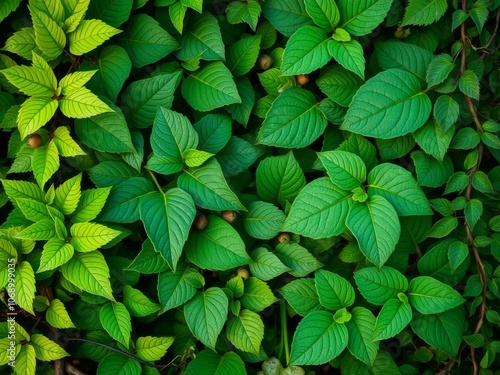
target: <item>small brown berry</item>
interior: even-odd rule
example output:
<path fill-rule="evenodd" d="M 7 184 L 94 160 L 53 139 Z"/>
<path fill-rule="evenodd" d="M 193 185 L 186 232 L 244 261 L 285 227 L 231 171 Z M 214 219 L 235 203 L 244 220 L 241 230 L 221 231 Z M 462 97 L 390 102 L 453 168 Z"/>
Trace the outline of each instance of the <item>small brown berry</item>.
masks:
<path fill-rule="evenodd" d="M 260 56 L 258 60 L 258 67 L 261 69 L 266 70 L 270 68 L 273 65 L 274 61 L 269 55 L 264 54 Z"/>
<path fill-rule="evenodd" d="M 221 217 L 227 222 L 231 224 L 232 223 L 236 220 L 236 214 L 235 212 L 231 210 L 226 210 L 228 211 L 223 211 Z"/>
<path fill-rule="evenodd" d="M 32 133 L 28 138 L 28 143 L 31 148 L 36 148 L 40 147 L 42 143 L 42 139 L 40 135 L 35 133 Z"/>
<path fill-rule="evenodd" d="M 206 217 L 204 214 L 200 214 L 196 216 L 193 223 L 194 228 L 195 228 L 198 230 L 202 230 L 207 226 L 208 222 Z"/>
<path fill-rule="evenodd" d="M 282 243 L 285 242 L 290 241 L 290 235 L 287 233 L 280 233 L 278 237 L 278 242 Z"/>
<path fill-rule="evenodd" d="M 249 277 L 249 272 L 245 267 L 244 269 L 243 267 L 238 269 L 237 274 L 239 276 L 244 280 L 247 280 Z"/>
<path fill-rule="evenodd" d="M 303 85 L 307 84 L 309 81 L 309 77 L 307 75 L 301 74 L 299 75 L 297 75 L 296 78 L 297 83 L 302 86 Z"/>

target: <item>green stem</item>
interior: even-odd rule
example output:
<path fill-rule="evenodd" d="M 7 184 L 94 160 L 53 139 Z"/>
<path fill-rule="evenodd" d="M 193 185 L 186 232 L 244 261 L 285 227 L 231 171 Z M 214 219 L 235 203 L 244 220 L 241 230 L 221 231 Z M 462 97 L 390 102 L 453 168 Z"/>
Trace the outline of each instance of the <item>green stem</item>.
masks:
<path fill-rule="evenodd" d="M 154 174 L 152 171 L 146 168 L 145 168 L 151 176 L 160 193 L 164 194 L 164 193 Z"/>
<path fill-rule="evenodd" d="M 285 353 L 286 367 L 290 361 L 290 357 L 288 339 L 287 318 L 286 303 L 284 300 L 280 307 L 281 319 L 281 340 L 280 357 L 281 357 L 283 346 L 285 349 Z"/>

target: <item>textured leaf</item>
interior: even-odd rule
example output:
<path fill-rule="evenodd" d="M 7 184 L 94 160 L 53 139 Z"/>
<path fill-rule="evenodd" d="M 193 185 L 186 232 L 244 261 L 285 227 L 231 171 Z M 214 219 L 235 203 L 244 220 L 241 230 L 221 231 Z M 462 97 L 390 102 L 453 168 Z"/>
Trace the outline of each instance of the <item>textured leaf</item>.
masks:
<path fill-rule="evenodd" d="M 457 122 L 459 115 L 459 104 L 453 99 L 449 96 L 443 95 L 439 96 L 434 105 L 433 115 L 437 123 L 441 126 L 443 131 L 446 132 L 452 126 Z"/>
<path fill-rule="evenodd" d="M 255 64 L 259 55 L 261 37 L 257 35 L 251 37 L 245 38 L 238 41 L 231 46 L 228 52 L 227 61 L 227 65 L 229 69 L 234 76 L 246 75 Z"/>
<path fill-rule="evenodd" d="M 82 175 L 81 173 L 67 180 L 58 187 L 55 192 L 55 197 L 53 205 L 60 210 L 63 214 L 68 215 L 74 212 L 78 205 L 80 199 L 81 193 L 81 187 L 80 189 Z"/>
<path fill-rule="evenodd" d="M 286 272 L 292 270 L 284 265 L 275 254 L 263 247 L 259 247 L 253 251 L 250 255 L 252 259 L 249 266 L 252 274 L 262 280 L 267 281 L 272 279 Z"/>
<path fill-rule="evenodd" d="M 215 154 L 224 148 L 231 136 L 232 120 L 226 115 L 210 113 L 205 116 L 193 125 L 194 130 L 198 133 L 199 143 L 197 147 L 200 150 Z"/>
<path fill-rule="evenodd" d="M 15 294 L 9 293 L 11 297 L 15 298 L 15 303 L 20 307 L 28 312 L 33 315 L 35 315 L 33 308 L 33 300 L 34 302 L 36 288 L 35 283 L 35 276 L 32 267 L 30 263 L 26 261 L 22 261 L 17 266 L 14 273 L 14 287 Z"/>
<path fill-rule="evenodd" d="M 211 350 L 204 350 L 199 352 L 196 358 L 190 361 L 185 371 L 185 375 L 198 375 L 202 373 L 208 375 L 244 374 L 246 373 L 244 362 L 237 354 L 231 351 L 227 352 L 222 356 Z"/>
<path fill-rule="evenodd" d="M 98 367 L 97 371 L 97 375 L 118 374 L 129 375 L 133 375 L 141 372 L 141 366 L 137 361 L 117 353 L 110 352 L 100 361 Z"/>
<path fill-rule="evenodd" d="M 38 183 L 42 189 L 45 184 L 59 168 L 60 164 L 58 152 L 57 148 L 54 142 L 49 142 L 45 145 L 41 146 L 36 149 L 33 155 L 32 168 L 33 166 L 33 172 Z"/>
<path fill-rule="evenodd" d="M 49 121 L 57 110 L 58 104 L 57 100 L 43 97 L 30 97 L 21 106 L 17 120 L 19 132 L 21 133 L 21 138 L 23 139 L 30 134 L 35 132 Z"/>
<path fill-rule="evenodd" d="M 332 31 L 337 25 L 340 20 L 340 15 L 336 3 L 324 0 L 305 0 L 304 2 L 307 14 L 311 17 L 315 24 L 322 28 L 327 32 Z"/>
<path fill-rule="evenodd" d="M 313 311 L 322 309 L 315 285 L 314 280 L 310 278 L 303 278 L 294 280 L 284 286 L 279 290 L 292 309 L 298 314 L 303 317 Z"/>
<path fill-rule="evenodd" d="M 359 76 L 360 78 L 364 80 L 365 61 L 362 47 L 359 42 L 352 40 L 347 41 L 343 42 L 332 39 L 328 43 L 328 51 L 331 56 L 342 66 L 346 69 L 353 72 Z"/>
<path fill-rule="evenodd" d="M 112 112 L 112 109 L 105 103 L 98 98 L 98 97 L 85 87 L 81 87 L 81 88 L 72 92 L 59 101 L 60 108 L 64 115 L 71 118 L 86 118 L 106 112 Z"/>
<path fill-rule="evenodd" d="M 321 91 L 336 103 L 344 107 L 348 107 L 355 93 L 363 83 L 363 80 L 356 74 L 340 66 L 335 66 L 325 71 L 323 75 L 316 81 Z"/>
<path fill-rule="evenodd" d="M 44 249 L 41 256 L 39 270 L 38 268 L 37 273 L 54 269 L 64 264 L 71 259 L 74 253 L 74 248 L 70 243 L 66 243 L 64 239 L 52 238 L 44 244 Z"/>
<path fill-rule="evenodd" d="M 53 96 L 57 85 L 55 75 L 49 67 L 48 72 L 35 66 L 31 67 L 16 65 L 0 71 L 11 84 L 18 88 L 21 92 L 29 96 L 44 97 L 49 98 Z M 40 57 L 38 57 L 45 65 L 47 63 Z M 37 56 L 35 53 L 33 56 Z"/>
<path fill-rule="evenodd" d="M 339 310 L 342 308 L 351 306 L 354 302 L 355 295 L 354 290 L 350 283 L 344 278 L 332 272 L 324 270 L 318 270 L 315 274 L 315 284 L 321 305 L 330 310 Z"/>
<path fill-rule="evenodd" d="M 160 311 L 160 305 L 152 301 L 139 290 L 133 288 L 129 285 L 124 285 L 123 290 L 123 303 L 129 312 L 131 316 L 138 317 L 144 317 Z"/>
<path fill-rule="evenodd" d="M 106 187 L 116 185 L 125 180 L 132 177 L 136 177 L 140 174 L 131 167 L 124 163 L 117 161 L 105 161 L 89 169 L 88 173 L 93 182 L 99 187 Z"/>
<path fill-rule="evenodd" d="M 391 7 L 392 1 L 390 0 L 363 0 L 361 1 L 339 0 L 337 2 L 341 17 L 340 24 L 342 28 L 351 34 L 356 36 L 360 36 L 368 34 L 374 29 L 383 21 Z"/>
<path fill-rule="evenodd" d="M 281 75 L 293 75 L 309 73 L 322 67 L 331 59 L 327 48 L 329 40 L 325 31 L 315 26 L 303 26 L 294 33 L 288 41 L 284 53 Z"/>
<path fill-rule="evenodd" d="M 287 37 L 289 37 L 302 26 L 313 24 L 305 8 L 304 2 L 299 0 L 270 0 L 263 3 L 262 10 L 264 16 L 279 32 Z"/>
<path fill-rule="evenodd" d="M 80 147 L 71 136 L 68 128 L 64 126 L 58 126 L 53 135 L 53 141 L 57 147 L 60 156 L 67 157 L 86 155 L 84 151 Z"/>
<path fill-rule="evenodd" d="M 457 292 L 448 285 L 444 284 L 433 278 L 428 276 L 420 276 L 413 279 L 410 283 L 408 291 L 408 296 L 410 304 L 418 311 L 423 314 L 434 314 L 449 310 L 460 305 L 465 302 L 465 299 Z"/>
<path fill-rule="evenodd" d="M 421 151 L 416 151 L 411 153 L 411 157 L 414 162 L 416 170 L 418 186 L 439 187 L 445 184 L 454 171 L 452 160 L 449 156 L 445 156 L 444 160 L 441 162 L 428 155 Z"/>
<path fill-rule="evenodd" d="M 460 90 L 466 95 L 474 99 L 479 100 L 480 89 L 479 84 L 479 80 L 475 72 L 471 70 L 465 70 L 460 76 L 458 80 L 458 85 Z"/>
<path fill-rule="evenodd" d="M 17 9 L 17 8 L 21 2 L 21 0 L 7 0 L 0 5 L 0 22 L 12 12 Z"/>
<path fill-rule="evenodd" d="M 195 204 L 206 209 L 219 210 L 246 210 L 240 202 L 238 198 L 229 187 L 222 173 L 219 163 L 213 158 L 212 158 L 199 167 L 187 169 L 177 180 L 177 185 L 182 189 L 188 192 L 193 198 Z"/>
<path fill-rule="evenodd" d="M 287 218 L 283 226 L 283 230 L 313 238 L 323 238 L 338 235 L 346 230 L 345 222 L 349 209 L 351 205 L 350 194 L 338 188 L 331 182 L 329 178 L 324 177 L 315 180 L 306 185 L 300 192 L 294 201 Z"/>
<path fill-rule="evenodd" d="M 57 23 L 44 13 L 29 7 L 35 33 L 35 37 L 36 43 L 47 58 L 50 60 L 57 58 L 63 51 L 66 44 L 66 37 L 62 28 L 57 25 Z"/>
<path fill-rule="evenodd" d="M 75 55 L 82 55 L 91 51 L 115 35 L 116 35 L 122 31 L 110 26 L 101 20 L 95 19 L 91 19 L 82 21 L 75 30 L 69 34 L 69 48 L 71 53 Z"/>
<path fill-rule="evenodd" d="M 431 102 L 427 95 L 420 91 L 420 84 L 417 78 L 410 73 L 397 69 L 391 69 L 380 73 L 366 82 L 357 92 L 354 96 L 341 128 L 366 136 L 387 139 L 411 133 L 423 125 L 428 118 L 432 108 Z"/>
<path fill-rule="evenodd" d="M 324 152 L 318 153 L 318 157 L 324 167 L 332 182 L 340 189 L 350 191 L 359 186 L 366 180 L 366 168 L 362 159 L 355 154 L 343 151 L 328 151 Z"/>
<path fill-rule="evenodd" d="M 363 307 L 356 307 L 352 309 L 352 317 L 345 325 L 349 334 L 347 347 L 353 355 L 364 363 L 369 365 L 373 363 L 378 352 L 378 342 L 373 342 L 372 339 L 376 320 L 372 313 L 367 309 Z"/>
<path fill-rule="evenodd" d="M 239 315 L 231 317 L 227 322 L 226 333 L 228 339 L 238 349 L 255 354 L 258 354 L 262 340 L 264 336 L 264 324 L 258 314 L 247 309 L 241 311 Z"/>
<path fill-rule="evenodd" d="M 442 17 L 446 11 L 447 7 L 447 0 L 434 0 L 430 1 L 422 0 L 410 0 L 405 13 L 402 24 L 401 26 L 412 25 L 427 25 L 432 23 L 436 21 Z"/>
<path fill-rule="evenodd" d="M 210 63 L 203 68 L 193 73 L 183 82 L 181 90 L 183 96 L 190 105 L 190 106 L 199 111 L 205 112 L 224 106 L 235 103 L 241 103 L 241 99 L 238 93 L 237 88 L 230 71 L 222 62 L 219 61 Z"/>
<path fill-rule="evenodd" d="M 257 136 L 257 143 L 262 144 L 279 147 L 298 148 L 306 147 L 322 135 L 327 125 L 327 120 L 321 111 L 318 107 L 319 104 L 313 94 L 306 90 L 298 88 L 290 88 L 282 93 L 274 100 L 272 105 L 268 112 L 260 130 Z"/>
<path fill-rule="evenodd" d="M 428 201 L 423 192 L 409 172 L 403 168 L 394 164 L 384 163 L 372 169 L 368 176 L 368 192 L 369 196 L 373 196 L 378 195 L 384 197 L 396 210 L 399 216 L 422 215 L 428 215 L 432 214 Z"/>
<path fill-rule="evenodd" d="M 384 304 L 377 317 L 374 329 L 373 338 L 377 340 L 382 340 L 394 337 L 404 329 L 410 322 L 413 316 L 411 306 L 406 302 L 401 301 L 397 299 L 390 299 Z"/>
<path fill-rule="evenodd" d="M 118 27 L 128 20 L 134 1 L 132 0 L 111 0 L 106 2 L 98 2 L 90 1 L 89 7 L 87 13 L 86 18 L 92 18 L 99 19 L 114 27 Z"/>
<path fill-rule="evenodd" d="M 183 246 L 187 239 L 190 228 L 196 213 L 195 207 L 192 198 L 185 192 L 177 188 L 173 188 L 164 193 L 151 193 L 142 197 L 140 201 L 140 216 L 147 233 L 155 248 L 166 260 L 174 271 L 181 254 Z"/>
<path fill-rule="evenodd" d="M 286 241 L 278 245 L 275 252 L 279 259 L 283 264 L 292 270 L 288 272 L 293 276 L 298 277 L 303 277 L 323 266 L 323 264 L 316 259 L 308 250 L 296 243 Z"/>
<path fill-rule="evenodd" d="M 148 336 L 146 337 L 139 337 L 136 342 L 136 353 L 138 357 L 144 360 L 149 361 L 156 361 L 161 359 L 165 354 L 168 349 L 174 342 L 174 337 L 156 337 Z"/>
<path fill-rule="evenodd" d="M 155 63 L 180 47 L 177 41 L 166 31 L 160 26 L 158 22 L 148 15 L 144 14 L 137 14 L 129 22 L 125 31 L 122 35 L 121 42 L 128 54 L 134 68 L 139 68 L 149 64 Z"/>
<path fill-rule="evenodd" d="M 61 270 L 62 274 L 67 280 L 86 291 L 93 294 L 104 297 L 111 300 L 114 300 L 112 293 L 109 277 L 109 269 L 102 254 L 98 251 L 93 251 L 88 253 L 75 253 L 72 259 L 62 266 Z"/>
<path fill-rule="evenodd" d="M 56 298 L 51 301 L 49 306 L 46 311 L 46 318 L 48 323 L 53 327 L 61 329 L 71 328 L 75 328 L 75 327 L 69 316 L 67 311 L 64 305 L 60 300 Z"/>
<path fill-rule="evenodd" d="M 219 288 L 212 287 L 203 292 L 198 293 L 193 299 L 184 305 L 184 313 L 188 327 L 196 338 L 209 348 L 214 348 L 218 337 L 226 320 L 228 308 L 228 299 L 224 292 Z"/>
<path fill-rule="evenodd" d="M 294 334 L 291 348 L 290 361 L 289 365 L 311 365 L 322 364 L 331 360 L 339 355 L 347 345 L 348 337 L 348 332 L 346 326 L 335 322 L 331 313 L 323 311 L 313 311 L 303 318 L 298 325 Z M 328 351 L 323 349 L 328 347 Z"/>
<path fill-rule="evenodd" d="M 36 362 L 35 349 L 31 343 L 28 343 L 24 345 L 23 344 L 20 350 L 15 359 L 15 364 L 19 370 L 17 370 L 17 374 L 22 375 L 35 375 L 36 366 Z"/>
<path fill-rule="evenodd" d="M 247 1 L 232 1 L 227 8 L 227 19 L 229 23 L 234 24 L 244 22 L 248 24 L 254 32 L 256 30 L 258 19 L 261 12 L 261 8 L 259 2 L 256 0 L 249 0 Z"/>
<path fill-rule="evenodd" d="M 430 63 L 427 69 L 426 76 L 426 80 L 429 87 L 434 86 L 443 82 L 453 70 L 454 66 L 453 60 L 451 56 L 446 54 L 440 54 L 433 59 Z"/>
<path fill-rule="evenodd" d="M 260 312 L 274 303 L 278 301 L 274 295 L 270 287 L 263 281 L 255 277 L 251 277 L 244 281 L 244 291 L 240 299 L 241 302 L 244 307 L 254 312 Z"/>
<path fill-rule="evenodd" d="M 398 293 L 404 293 L 408 288 L 408 281 L 400 272 L 393 268 L 386 267 L 385 266 L 378 269 L 374 267 L 369 267 L 359 270 L 354 273 L 354 278 L 357 286 L 362 296 L 369 302 L 375 305 L 382 305 L 391 299 L 397 297 Z"/>
<path fill-rule="evenodd" d="M 197 288 L 204 286 L 204 278 L 195 270 L 193 268 L 187 267 L 183 264 L 179 264 L 179 266 L 176 270 L 176 272 L 169 271 L 160 273 L 158 280 L 158 291 L 159 301 L 163 312 L 174 308 L 180 306 L 191 299 L 195 295 Z"/>
<path fill-rule="evenodd" d="M 269 239 L 275 237 L 279 232 L 286 218 L 285 214 L 275 206 L 269 203 L 258 201 L 251 203 L 248 207 L 248 213 L 245 215 L 244 222 L 245 229 L 252 237 L 260 239 Z"/>
<path fill-rule="evenodd" d="M 72 225 L 70 229 L 71 237 L 71 243 L 76 251 L 81 252 L 90 252 L 102 247 L 111 241 L 119 235 L 121 232 L 97 223 L 86 223 L 76 223 Z"/>
<path fill-rule="evenodd" d="M 413 135 L 416 141 L 423 150 L 428 154 L 441 161 L 443 160 L 451 141 L 455 131 L 455 127 L 452 125 L 445 133 L 441 126 L 430 119 L 425 125 L 416 131 Z"/>
<path fill-rule="evenodd" d="M 98 188 L 96 189 L 88 189 L 83 191 L 80 200 L 71 220 L 71 222 L 76 223 L 81 223 L 90 221 L 96 218 L 103 208 L 109 195 L 111 188 Z"/>
<path fill-rule="evenodd" d="M 221 218 L 214 216 L 208 216 L 208 225 L 202 230 L 191 233 L 185 247 L 186 257 L 193 263 L 201 268 L 215 271 L 220 270 L 226 270 L 250 263 L 250 258 L 245 249 L 245 245 L 237 232 L 231 225 Z"/>
<path fill-rule="evenodd" d="M 131 320 L 130 315 L 125 306 L 121 303 L 112 301 L 102 306 L 99 313 L 100 321 L 103 327 L 110 336 L 126 347 L 129 347 L 129 343 L 131 334 Z"/>
<path fill-rule="evenodd" d="M 51 361 L 63 358 L 70 355 L 59 345 L 45 336 L 41 334 L 33 334 L 31 337 L 30 342 L 34 349 L 36 358 L 43 361 Z"/>

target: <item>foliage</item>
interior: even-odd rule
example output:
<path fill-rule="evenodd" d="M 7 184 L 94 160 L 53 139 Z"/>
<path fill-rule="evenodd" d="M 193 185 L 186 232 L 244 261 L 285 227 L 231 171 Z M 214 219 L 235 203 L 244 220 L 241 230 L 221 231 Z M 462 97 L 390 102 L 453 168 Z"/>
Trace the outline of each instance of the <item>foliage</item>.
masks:
<path fill-rule="evenodd" d="M 120 374 L 274 375 L 315 373 L 370 374 L 496 373 L 500 366 L 500 198 L 500 84 L 500 0 L 205 0 L 5 0 L 0 3 L 1 40 L 0 67 L 0 208 L 0 295 L 5 306 L 0 311 L 0 372 L 20 375 L 77 373 Z"/>

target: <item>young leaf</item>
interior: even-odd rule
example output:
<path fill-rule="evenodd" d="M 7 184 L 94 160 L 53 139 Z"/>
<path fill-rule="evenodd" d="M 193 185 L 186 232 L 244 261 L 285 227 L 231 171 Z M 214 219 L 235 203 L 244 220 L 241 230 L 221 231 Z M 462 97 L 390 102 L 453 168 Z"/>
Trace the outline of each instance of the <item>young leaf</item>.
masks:
<path fill-rule="evenodd" d="M 36 273 L 38 273 L 54 269 L 64 264 L 71 259 L 74 253 L 74 248 L 70 243 L 66 243 L 65 240 L 56 238 L 51 238 L 46 243 L 43 250 L 40 261 L 40 265 Z"/>
<path fill-rule="evenodd" d="M 30 342 L 34 349 L 36 358 L 42 361 L 51 361 L 63 358 L 70 355 L 60 346 L 56 343 L 45 336 L 41 334 L 32 334 Z"/>
<path fill-rule="evenodd" d="M 186 267 L 186 264 L 180 263 L 175 272 L 169 271 L 161 272 L 158 277 L 158 295 L 160 304 L 162 308 L 161 313 L 182 305 L 191 299 L 196 293 L 197 289 L 204 285 L 204 280 L 200 273 L 191 267 Z"/>
<path fill-rule="evenodd" d="M 53 205 L 60 210 L 63 214 L 68 215 L 74 212 L 78 205 L 80 199 L 81 193 L 81 188 L 80 188 L 82 176 L 80 172 L 79 174 L 69 179 L 60 185 L 55 191 L 55 197 Z"/>
<path fill-rule="evenodd" d="M 375 305 L 382 305 L 391 299 L 397 297 L 398 293 L 404 293 L 408 288 L 408 282 L 404 275 L 395 269 L 385 266 L 378 269 L 374 267 L 367 267 L 357 271 L 354 274 L 354 278 L 357 286 L 362 296 L 369 302 Z"/>
<path fill-rule="evenodd" d="M 1 72 L 11 84 L 18 88 L 21 92 L 28 96 L 43 97 L 49 98 L 53 96 L 56 88 L 56 83 L 54 74 L 49 67 L 49 73 L 35 66 L 31 67 L 16 65 L 7 69 L 3 69 Z M 44 63 L 44 60 L 39 57 Z M 36 56 L 38 55 L 34 54 L 32 55 Z"/>
<path fill-rule="evenodd" d="M 35 132 L 47 123 L 52 118 L 58 107 L 58 101 L 54 99 L 42 97 L 30 97 L 22 104 L 18 114 L 17 121 L 18 128 L 21 135 L 21 139 L 23 139 L 30 134 Z"/>
<path fill-rule="evenodd" d="M 255 354 L 259 353 L 261 343 L 264 336 L 264 324 L 259 315 L 252 311 L 246 309 L 241 311 L 239 315 L 231 317 L 227 322 L 226 333 L 228 340 L 238 349 Z"/>
<path fill-rule="evenodd" d="M 33 301 L 35 297 L 36 286 L 35 285 L 35 276 L 31 264 L 27 261 L 23 261 L 17 265 L 14 275 L 15 295 L 9 293 L 11 297 L 15 298 L 16 304 L 20 307 L 28 312 L 33 315 L 35 315 L 33 308 Z"/>
<path fill-rule="evenodd" d="M 365 60 L 362 47 L 359 42 L 354 40 L 344 41 L 337 41 L 333 39 L 328 41 L 328 52 L 338 63 L 346 69 L 355 73 L 364 81 Z"/>
<path fill-rule="evenodd" d="M 66 37 L 63 30 L 57 23 L 44 13 L 32 8 L 28 6 L 33 24 L 35 35 L 36 44 L 47 58 L 49 60 L 54 60 L 62 53 L 66 43 Z"/>
<path fill-rule="evenodd" d="M 174 272 L 182 251 L 182 248 L 187 239 L 190 228 L 195 216 L 196 212 L 193 200 L 187 193 L 177 188 L 173 188 L 164 193 L 151 193 L 142 197 L 140 201 L 140 217 L 143 223 L 147 233 L 157 251 L 165 258 Z"/>
<path fill-rule="evenodd" d="M 156 303 L 143 294 L 140 290 L 132 288 L 130 285 L 124 285 L 123 290 L 123 303 L 129 312 L 131 316 L 138 317 L 145 317 L 152 314 L 157 313 L 160 309 L 160 305 Z"/>
<path fill-rule="evenodd" d="M 54 142 L 49 142 L 45 145 L 41 146 L 36 149 L 33 155 L 33 160 L 32 164 L 33 168 L 33 172 L 38 183 L 42 189 L 45 184 L 59 168 L 60 164 L 58 152 L 57 148 Z"/>
<path fill-rule="evenodd" d="M 464 303 L 465 299 L 456 291 L 448 285 L 444 284 L 433 278 L 428 276 L 419 276 L 411 280 L 408 291 L 409 303 L 418 311 L 423 314 L 434 314 L 449 310 Z"/>
<path fill-rule="evenodd" d="M 64 126 L 59 126 L 54 132 L 52 141 L 54 142 L 59 152 L 60 156 L 66 157 L 81 156 L 86 154 L 82 149 L 75 141 L 71 136 L 68 128 Z"/>
<path fill-rule="evenodd" d="M 290 361 L 289 365 L 313 365 L 325 363 L 337 357 L 344 349 L 347 345 L 348 339 L 348 332 L 345 325 L 335 322 L 331 313 L 323 311 L 313 311 L 303 318 L 298 325 L 294 334 L 291 348 Z M 328 348 L 327 352 L 323 348 Z"/>
<path fill-rule="evenodd" d="M 100 248 L 108 243 L 119 235 L 120 231 L 112 229 L 101 224 L 84 222 L 85 223 L 76 223 L 72 225 L 70 229 L 71 237 L 71 243 L 76 251 L 81 252 L 90 252 Z"/>
<path fill-rule="evenodd" d="M 321 305 L 330 310 L 339 310 L 343 308 L 351 306 L 354 302 L 355 296 L 354 290 L 350 283 L 344 278 L 339 275 L 329 271 L 323 270 L 319 270 L 315 272 L 315 284 Z"/>
<path fill-rule="evenodd" d="M 262 280 L 267 281 L 272 279 L 286 272 L 292 270 L 284 265 L 275 254 L 263 247 L 259 247 L 250 254 L 252 260 L 249 266 L 252 274 Z"/>
<path fill-rule="evenodd" d="M 323 309 L 319 301 L 319 297 L 315 285 L 314 280 L 310 278 L 303 278 L 294 280 L 284 286 L 279 290 L 292 309 L 299 315 L 304 317 L 312 311 Z"/>
<path fill-rule="evenodd" d="M 76 209 L 73 213 L 73 216 L 71 220 L 72 223 L 82 223 L 90 221 L 96 218 L 99 214 L 103 208 L 110 192 L 110 188 L 98 188 L 94 189 L 88 189 L 83 191 L 80 200 Z"/>
<path fill-rule="evenodd" d="M 410 322 L 412 318 L 412 310 L 410 305 L 407 301 L 407 297 L 403 297 L 403 301 L 396 299 L 391 299 L 386 302 L 378 314 L 374 328 L 373 339 L 379 341 L 394 337 L 404 329 Z"/>
<path fill-rule="evenodd" d="M 149 336 L 145 337 L 139 337 L 136 342 L 136 353 L 138 357 L 144 360 L 149 361 L 156 361 L 161 359 L 165 354 L 168 349 L 174 342 L 174 337 L 156 337 Z"/>
<path fill-rule="evenodd" d="M 391 69 L 380 73 L 367 81 L 356 93 L 348 110 L 341 128 L 361 135 L 385 139 L 389 139 L 411 133 L 423 125 L 429 117 L 432 107 L 431 101 L 425 93 L 421 92 L 419 80 L 412 74 L 399 69 Z"/>
<path fill-rule="evenodd" d="M 75 328 L 75 326 L 71 320 L 69 316 L 65 306 L 60 300 L 56 298 L 51 301 L 49 306 L 46 311 L 46 318 L 48 323 L 53 327 L 61 329 L 71 328 Z"/>
<path fill-rule="evenodd" d="M 109 335 L 127 348 L 128 348 L 131 334 L 131 320 L 130 315 L 126 308 L 122 303 L 112 301 L 107 303 L 101 307 L 99 314 L 100 321 L 104 329 Z"/>
<path fill-rule="evenodd" d="M 226 320 L 228 309 L 228 299 L 224 292 L 220 288 L 212 287 L 203 292 L 199 292 L 193 299 L 184 305 L 184 313 L 188 327 L 195 337 L 208 347 L 214 349 L 218 337 Z"/>

